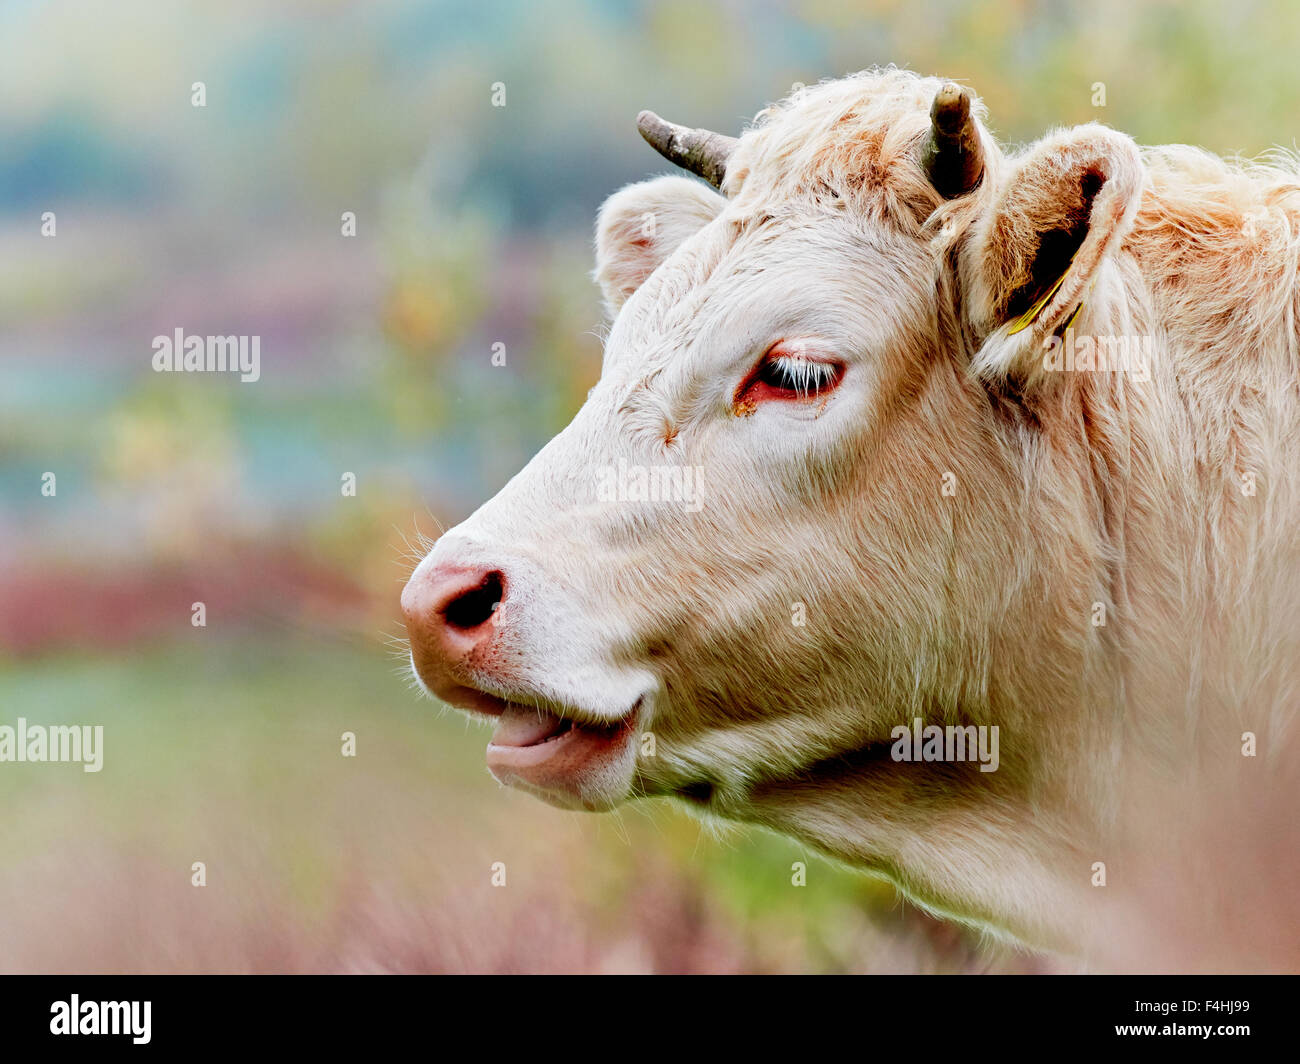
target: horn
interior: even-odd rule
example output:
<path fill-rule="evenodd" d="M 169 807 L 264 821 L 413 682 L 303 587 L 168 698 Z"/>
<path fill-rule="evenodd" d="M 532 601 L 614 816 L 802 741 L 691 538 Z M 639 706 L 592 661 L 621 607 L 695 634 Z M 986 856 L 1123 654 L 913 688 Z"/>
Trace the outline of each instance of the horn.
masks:
<path fill-rule="evenodd" d="M 651 111 L 644 110 L 637 116 L 637 127 L 643 137 L 654 149 L 671 162 L 701 177 L 717 189 L 721 189 L 729 156 L 737 143 L 737 139 L 703 129 L 693 129 L 667 122 Z"/>
<path fill-rule="evenodd" d="M 948 82 L 937 93 L 931 108 L 931 130 L 922 155 L 922 165 L 935 189 L 949 200 L 970 191 L 979 183 L 983 173 L 983 154 L 975 119 L 971 112 L 972 97 L 970 91 Z"/>

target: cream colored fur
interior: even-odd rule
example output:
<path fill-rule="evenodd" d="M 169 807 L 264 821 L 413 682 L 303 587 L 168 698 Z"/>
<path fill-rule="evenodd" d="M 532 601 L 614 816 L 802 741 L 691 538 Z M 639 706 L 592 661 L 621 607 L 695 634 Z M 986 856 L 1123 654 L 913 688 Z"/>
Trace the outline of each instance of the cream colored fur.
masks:
<path fill-rule="evenodd" d="M 1190 148 L 1138 149 L 1128 137 L 1095 124 L 1056 132 L 1016 154 L 1004 154 L 985 130 L 985 180 L 969 195 L 942 202 L 915 161 L 939 81 L 888 69 L 812 86 L 759 116 L 730 161 L 724 197 L 685 177 L 664 177 L 619 191 L 600 212 L 596 273 L 614 317 L 602 378 L 579 415 L 499 496 L 450 534 L 441 549 L 523 559 L 540 579 L 512 615 L 520 691 L 541 679 L 577 700 L 583 669 L 621 691 L 648 690 L 655 756 L 639 756 L 632 779 L 609 781 L 610 804 L 636 794 L 680 794 L 707 815 L 768 825 L 894 879 L 919 904 L 1114 968 L 1300 966 L 1300 946 L 1279 946 L 1267 929 L 1300 913 L 1294 888 L 1273 887 L 1269 842 L 1251 834 L 1295 806 L 1297 673 L 1300 380 L 1296 310 L 1300 239 L 1300 183 L 1289 158 L 1272 167 L 1228 163 Z M 848 364 L 843 384 L 817 409 L 736 411 L 735 386 L 777 338 L 807 337 Z M 709 495 L 703 510 L 596 503 L 591 470 L 618 459 L 703 466 Z M 915 718 L 1001 727 L 1001 768 L 985 775 L 966 765 L 900 764 L 887 757 L 890 728 Z M 1082 301 L 1075 333 L 1153 337 L 1152 377 L 1044 371 L 1042 347 Z M 1030 328 L 1011 335 L 1013 310 L 1028 299 L 1042 234 L 1072 226 L 1086 230 L 1061 287 Z M 1247 872 L 1270 887 L 1227 933 L 1213 915 Z M 1244 731 L 1258 735 L 1259 757 L 1241 757 Z M 549 609 L 562 599 L 566 626 L 557 631 Z M 1094 863 L 1106 863 L 1107 886 L 1095 886 Z"/>

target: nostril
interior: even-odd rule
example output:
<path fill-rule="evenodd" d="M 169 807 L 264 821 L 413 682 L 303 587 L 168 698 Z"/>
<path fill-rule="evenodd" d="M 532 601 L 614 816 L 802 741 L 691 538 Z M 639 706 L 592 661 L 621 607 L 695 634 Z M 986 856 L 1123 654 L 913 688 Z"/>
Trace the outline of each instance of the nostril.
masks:
<path fill-rule="evenodd" d="M 503 574 L 499 571 L 492 571 L 486 574 L 479 585 L 457 596 L 444 607 L 443 614 L 448 626 L 466 631 L 475 628 L 489 620 L 504 596 L 505 591 Z"/>

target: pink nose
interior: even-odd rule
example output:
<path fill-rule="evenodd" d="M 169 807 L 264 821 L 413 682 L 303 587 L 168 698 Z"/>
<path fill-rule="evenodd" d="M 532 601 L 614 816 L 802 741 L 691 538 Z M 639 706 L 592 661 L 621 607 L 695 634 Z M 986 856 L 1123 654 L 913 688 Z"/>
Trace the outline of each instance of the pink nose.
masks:
<path fill-rule="evenodd" d="M 456 695 L 463 689 L 456 676 L 460 666 L 482 662 L 496 629 L 497 611 L 506 594 L 506 580 L 502 570 L 481 566 L 466 566 L 446 562 L 414 574 L 402 592 L 401 603 L 410 639 L 413 662 L 423 682 L 439 697 L 455 702 L 463 701 Z"/>

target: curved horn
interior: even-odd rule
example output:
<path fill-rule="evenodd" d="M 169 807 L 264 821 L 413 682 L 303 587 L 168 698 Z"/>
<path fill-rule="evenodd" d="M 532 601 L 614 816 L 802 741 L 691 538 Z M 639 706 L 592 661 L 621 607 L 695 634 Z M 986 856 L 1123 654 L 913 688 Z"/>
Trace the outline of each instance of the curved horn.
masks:
<path fill-rule="evenodd" d="M 948 82 L 937 93 L 931 108 L 931 130 L 922 155 L 922 164 L 934 188 L 947 199 L 969 192 L 978 184 L 983 173 L 983 154 L 975 119 L 971 112 L 972 97 L 970 91 Z"/>
<path fill-rule="evenodd" d="M 729 156 L 737 143 L 737 139 L 702 129 L 693 129 L 667 122 L 651 111 L 644 110 L 637 116 L 637 127 L 643 137 L 654 149 L 671 162 L 705 179 L 716 189 L 721 189 Z"/>

